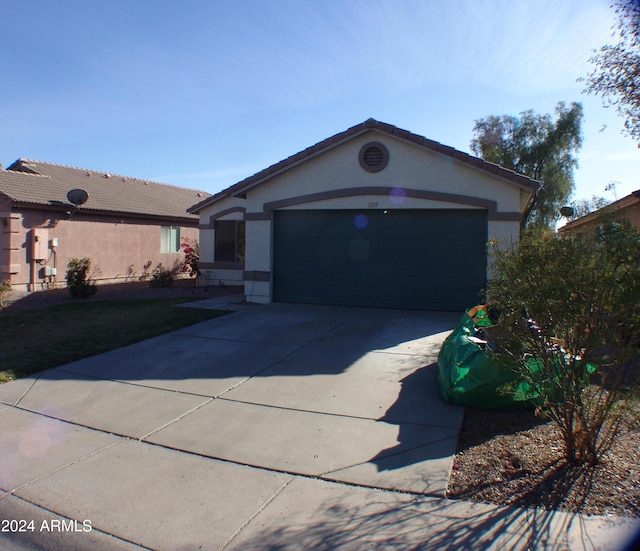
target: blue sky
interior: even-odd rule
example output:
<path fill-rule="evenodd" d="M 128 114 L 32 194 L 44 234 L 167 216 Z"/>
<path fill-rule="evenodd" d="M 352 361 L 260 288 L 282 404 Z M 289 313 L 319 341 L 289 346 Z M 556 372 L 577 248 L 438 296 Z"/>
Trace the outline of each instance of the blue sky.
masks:
<path fill-rule="evenodd" d="M 618 198 L 639 188 L 640 150 L 634 141 L 620 133 L 624 122 L 596 96 L 582 94 L 584 85 L 575 81 L 589 72 L 591 51 L 610 41 L 615 18 L 609 0 L 179 0 L 0 0 L 0 52 L 0 161 L 5 167 L 20 157 L 154 180 L 214 193 L 325 138 L 372 117 L 468 152 L 475 120 L 493 114 L 517 114 L 527 109 L 551 114 L 558 101 L 581 101 L 585 110 L 584 143 L 576 176 L 575 197 L 603 196 L 614 199 L 604 186 L 615 180 Z"/>

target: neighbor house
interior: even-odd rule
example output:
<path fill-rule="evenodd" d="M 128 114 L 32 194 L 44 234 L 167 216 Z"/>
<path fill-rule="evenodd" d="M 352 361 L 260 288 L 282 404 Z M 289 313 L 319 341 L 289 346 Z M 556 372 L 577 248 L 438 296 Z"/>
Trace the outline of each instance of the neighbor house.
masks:
<path fill-rule="evenodd" d="M 194 205 L 188 211 L 200 216 L 200 269 L 211 282 L 243 285 L 247 301 L 265 303 L 273 301 L 449 310 L 459 310 L 477 303 L 487 280 L 487 241 L 492 238 L 510 243 L 518 241 L 521 214 L 538 188 L 536 181 L 389 124 L 370 119 L 294 155 Z"/>
<path fill-rule="evenodd" d="M 569 222 L 558 229 L 558 233 L 562 235 L 581 236 L 598 229 L 605 221 L 611 217 L 616 219 L 625 220 L 632 224 L 635 228 L 640 228 L 640 189 L 608 205 Z"/>
<path fill-rule="evenodd" d="M 0 170 L 0 282 L 9 281 L 14 289 L 36 290 L 64 283 L 67 263 L 72 258 L 90 257 L 93 267 L 92 278 L 99 283 L 135 280 L 146 277 L 159 265 L 171 269 L 179 265 L 185 257 L 180 250 L 180 241 L 186 239 L 196 240 L 198 236 L 198 216 L 186 212 L 187 208 L 210 195 L 203 192 L 109 173 L 20 159 L 5 170 Z"/>

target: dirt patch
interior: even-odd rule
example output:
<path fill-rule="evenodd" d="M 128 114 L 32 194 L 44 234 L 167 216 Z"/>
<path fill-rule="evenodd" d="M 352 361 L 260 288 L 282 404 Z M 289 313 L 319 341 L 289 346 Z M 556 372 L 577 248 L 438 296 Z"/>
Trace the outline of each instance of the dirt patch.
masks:
<path fill-rule="evenodd" d="M 8 305 L 3 311 L 9 312 L 18 310 L 39 309 L 62 304 L 90 301 L 175 298 L 185 297 L 201 300 L 234 294 L 243 294 L 243 286 L 209 286 L 197 287 L 194 279 L 180 279 L 173 282 L 173 286 L 161 288 L 151 288 L 148 282 L 133 282 L 99 285 L 96 294 L 89 298 L 81 299 L 73 299 L 66 288 L 55 289 L 38 291 L 26 294 L 10 292 L 7 298 Z"/>
<path fill-rule="evenodd" d="M 562 460 L 562 442 L 555 426 L 551 421 L 545 422 L 538 418 L 530 411 L 489 411 L 467 408 L 447 492 L 447 497 L 482 502 L 578 512 L 589 515 L 608 515 L 640 517 L 640 427 L 637 417 L 629 416 L 623 430 L 611 449 L 596 467 L 588 468 L 569 465 Z"/>

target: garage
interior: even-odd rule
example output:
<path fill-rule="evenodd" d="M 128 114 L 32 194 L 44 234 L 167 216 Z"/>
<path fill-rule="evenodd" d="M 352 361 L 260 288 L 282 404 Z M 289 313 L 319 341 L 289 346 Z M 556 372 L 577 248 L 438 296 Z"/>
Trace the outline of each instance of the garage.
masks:
<path fill-rule="evenodd" d="M 477 303 L 486 284 L 488 267 L 486 246 L 489 240 L 506 249 L 519 242 L 521 217 L 535 195 L 539 182 L 419 135 L 370 118 L 302 150 L 217 193 L 188 210 L 200 216 L 200 269 L 203 280 L 224 285 L 242 285 L 247 302 L 265 304 L 274 301 L 286 302 L 459 311 Z"/>
<path fill-rule="evenodd" d="M 486 284 L 487 211 L 480 209 L 374 209 L 370 210 L 282 210 L 274 212 L 273 257 L 273 297 L 274 301 L 327 304 L 459 311 L 476 303 Z"/>

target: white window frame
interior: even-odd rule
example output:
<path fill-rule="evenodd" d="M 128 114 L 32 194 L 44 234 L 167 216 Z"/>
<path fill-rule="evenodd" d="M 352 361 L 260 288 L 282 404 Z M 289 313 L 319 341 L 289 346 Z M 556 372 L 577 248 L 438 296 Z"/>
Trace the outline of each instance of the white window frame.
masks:
<path fill-rule="evenodd" d="M 160 253 L 175 253 L 180 252 L 180 227 L 176 226 L 160 226 Z"/>

